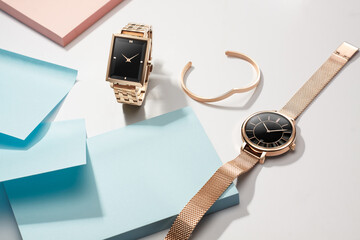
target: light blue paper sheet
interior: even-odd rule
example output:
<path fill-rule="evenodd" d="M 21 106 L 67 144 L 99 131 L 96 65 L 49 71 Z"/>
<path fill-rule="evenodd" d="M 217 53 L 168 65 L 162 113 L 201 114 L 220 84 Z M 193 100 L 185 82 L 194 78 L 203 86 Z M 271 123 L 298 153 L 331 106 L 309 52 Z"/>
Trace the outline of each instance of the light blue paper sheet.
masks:
<path fill-rule="evenodd" d="M 24 140 L 66 95 L 74 85 L 78 71 L 35 59 L 1 49 L 0 50 L 0 133 L 12 136 Z"/>
<path fill-rule="evenodd" d="M 34 175 L 80 165 L 86 164 L 86 133 L 84 120 L 72 120 L 49 123 L 41 123 L 29 136 L 25 141 L 2 134 L 0 134 L 0 182 L 13 179 Z"/>
<path fill-rule="evenodd" d="M 13 210 L 21 232 L 24 239 L 34 239 L 38 240 L 47 239 L 96 240 L 109 238 L 120 239 L 135 239 L 169 228 L 175 217 L 188 201 L 200 188 L 221 164 L 219 158 L 191 108 L 186 108 L 88 139 L 88 150 L 89 156 L 87 165 L 7 182 L 4 184 Z M 232 185 L 222 197 L 218 200 L 210 211 L 214 212 L 238 204 L 239 200 L 236 188 Z"/>

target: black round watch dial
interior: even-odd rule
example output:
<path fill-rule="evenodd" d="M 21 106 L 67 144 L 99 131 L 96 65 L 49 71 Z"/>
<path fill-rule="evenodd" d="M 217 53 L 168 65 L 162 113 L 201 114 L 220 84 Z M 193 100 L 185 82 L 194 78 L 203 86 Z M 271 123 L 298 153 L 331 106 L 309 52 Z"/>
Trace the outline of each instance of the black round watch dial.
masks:
<path fill-rule="evenodd" d="M 288 143 L 293 133 L 293 129 L 292 125 L 288 119 L 281 115 L 273 112 L 263 112 L 257 114 L 253 116 L 247 121 L 245 127 L 244 125 L 245 134 L 249 141 L 258 146 L 265 148 L 273 148 L 281 146 Z"/>

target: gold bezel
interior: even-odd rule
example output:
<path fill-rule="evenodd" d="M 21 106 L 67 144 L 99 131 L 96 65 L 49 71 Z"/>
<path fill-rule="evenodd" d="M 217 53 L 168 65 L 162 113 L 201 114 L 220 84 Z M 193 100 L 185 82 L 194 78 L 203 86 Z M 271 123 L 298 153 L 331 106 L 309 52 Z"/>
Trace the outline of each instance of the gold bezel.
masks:
<path fill-rule="evenodd" d="M 106 77 L 106 81 L 117 84 L 124 85 L 139 87 L 141 87 L 144 85 L 144 81 L 146 77 L 147 68 L 149 67 L 148 64 L 150 56 L 151 39 L 143 37 L 140 37 L 129 35 L 119 33 L 117 34 L 112 34 L 111 44 L 110 49 L 109 55 L 108 62 Z M 139 82 L 135 82 L 129 81 L 110 78 L 109 75 L 110 65 L 113 48 L 114 43 L 114 39 L 117 37 L 122 37 L 122 38 L 138 40 L 146 41 L 147 43 L 146 51 L 144 61 L 144 66 L 142 72 L 142 77 L 140 83 Z"/>
<path fill-rule="evenodd" d="M 270 110 L 272 111 L 260 111 L 253 114 L 248 117 L 243 123 L 241 129 L 241 135 L 243 140 L 250 148 L 252 150 L 257 153 L 266 153 L 266 156 L 275 156 L 280 155 L 288 151 L 292 145 L 295 141 L 296 137 L 296 133 L 295 120 L 294 120 L 283 114 L 278 112 L 279 111 Z M 251 142 L 249 138 L 247 136 L 245 132 L 245 127 L 248 121 L 254 116 L 263 113 L 274 113 L 282 116 L 288 120 L 289 120 L 293 130 L 288 142 L 283 145 L 277 147 L 271 148 L 269 148 L 258 146 Z"/>

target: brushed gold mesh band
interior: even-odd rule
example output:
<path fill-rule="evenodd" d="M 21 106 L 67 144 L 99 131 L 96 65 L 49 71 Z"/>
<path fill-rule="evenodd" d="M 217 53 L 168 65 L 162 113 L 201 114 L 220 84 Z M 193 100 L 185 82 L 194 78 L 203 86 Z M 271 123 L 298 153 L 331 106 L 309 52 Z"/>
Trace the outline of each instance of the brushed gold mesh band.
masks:
<path fill-rule="evenodd" d="M 148 67 L 144 77 L 144 83 L 142 87 L 138 87 L 122 85 L 115 83 L 113 85 L 114 92 L 116 98 L 119 103 L 124 103 L 132 105 L 141 106 L 143 102 L 148 85 L 148 80 L 151 69 L 152 68 Z M 152 39 L 152 27 L 149 25 L 133 23 L 128 23 L 121 31 L 122 34 L 148 38 Z M 149 59 L 151 61 L 151 48 L 150 46 Z M 152 41 L 149 43 L 152 44 Z"/>
<path fill-rule="evenodd" d="M 187 204 L 177 217 L 166 237 L 165 240 L 184 240 L 188 239 L 198 223 L 209 209 L 238 176 L 250 170 L 259 160 L 259 159 L 249 153 L 242 151 L 238 157 L 233 160 L 228 162 L 220 167 L 207 182 Z"/>
<path fill-rule="evenodd" d="M 312 76 L 296 93 L 290 100 L 279 112 L 295 120 L 306 108 L 321 91 L 334 77 L 342 68 L 348 61 L 359 49 L 345 42 L 330 56 L 330 57 Z"/>

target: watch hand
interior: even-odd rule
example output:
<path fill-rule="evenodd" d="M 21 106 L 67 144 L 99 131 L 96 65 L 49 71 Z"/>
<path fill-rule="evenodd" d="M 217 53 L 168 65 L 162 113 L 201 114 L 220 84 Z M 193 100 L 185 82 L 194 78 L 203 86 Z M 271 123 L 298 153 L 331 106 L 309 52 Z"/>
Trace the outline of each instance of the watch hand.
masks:
<path fill-rule="evenodd" d="M 269 132 L 275 132 L 288 131 L 288 129 L 280 129 L 276 130 L 270 130 L 267 132 L 271 133 Z"/>
<path fill-rule="evenodd" d="M 262 122 L 268 134 L 269 130 L 265 124 L 266 123 Z"/>
<path fill-rule="evenodd" d="M 130 58 L 128 59 L 130 60 L 134 58 L 139 55 L 139 53 Z"/>
<path fill-rule="evenodd" d="M 123 54 L 122 55 L 126 60 L 126 62 L 130 62 L 130 59 L 128 58 Z"/>

